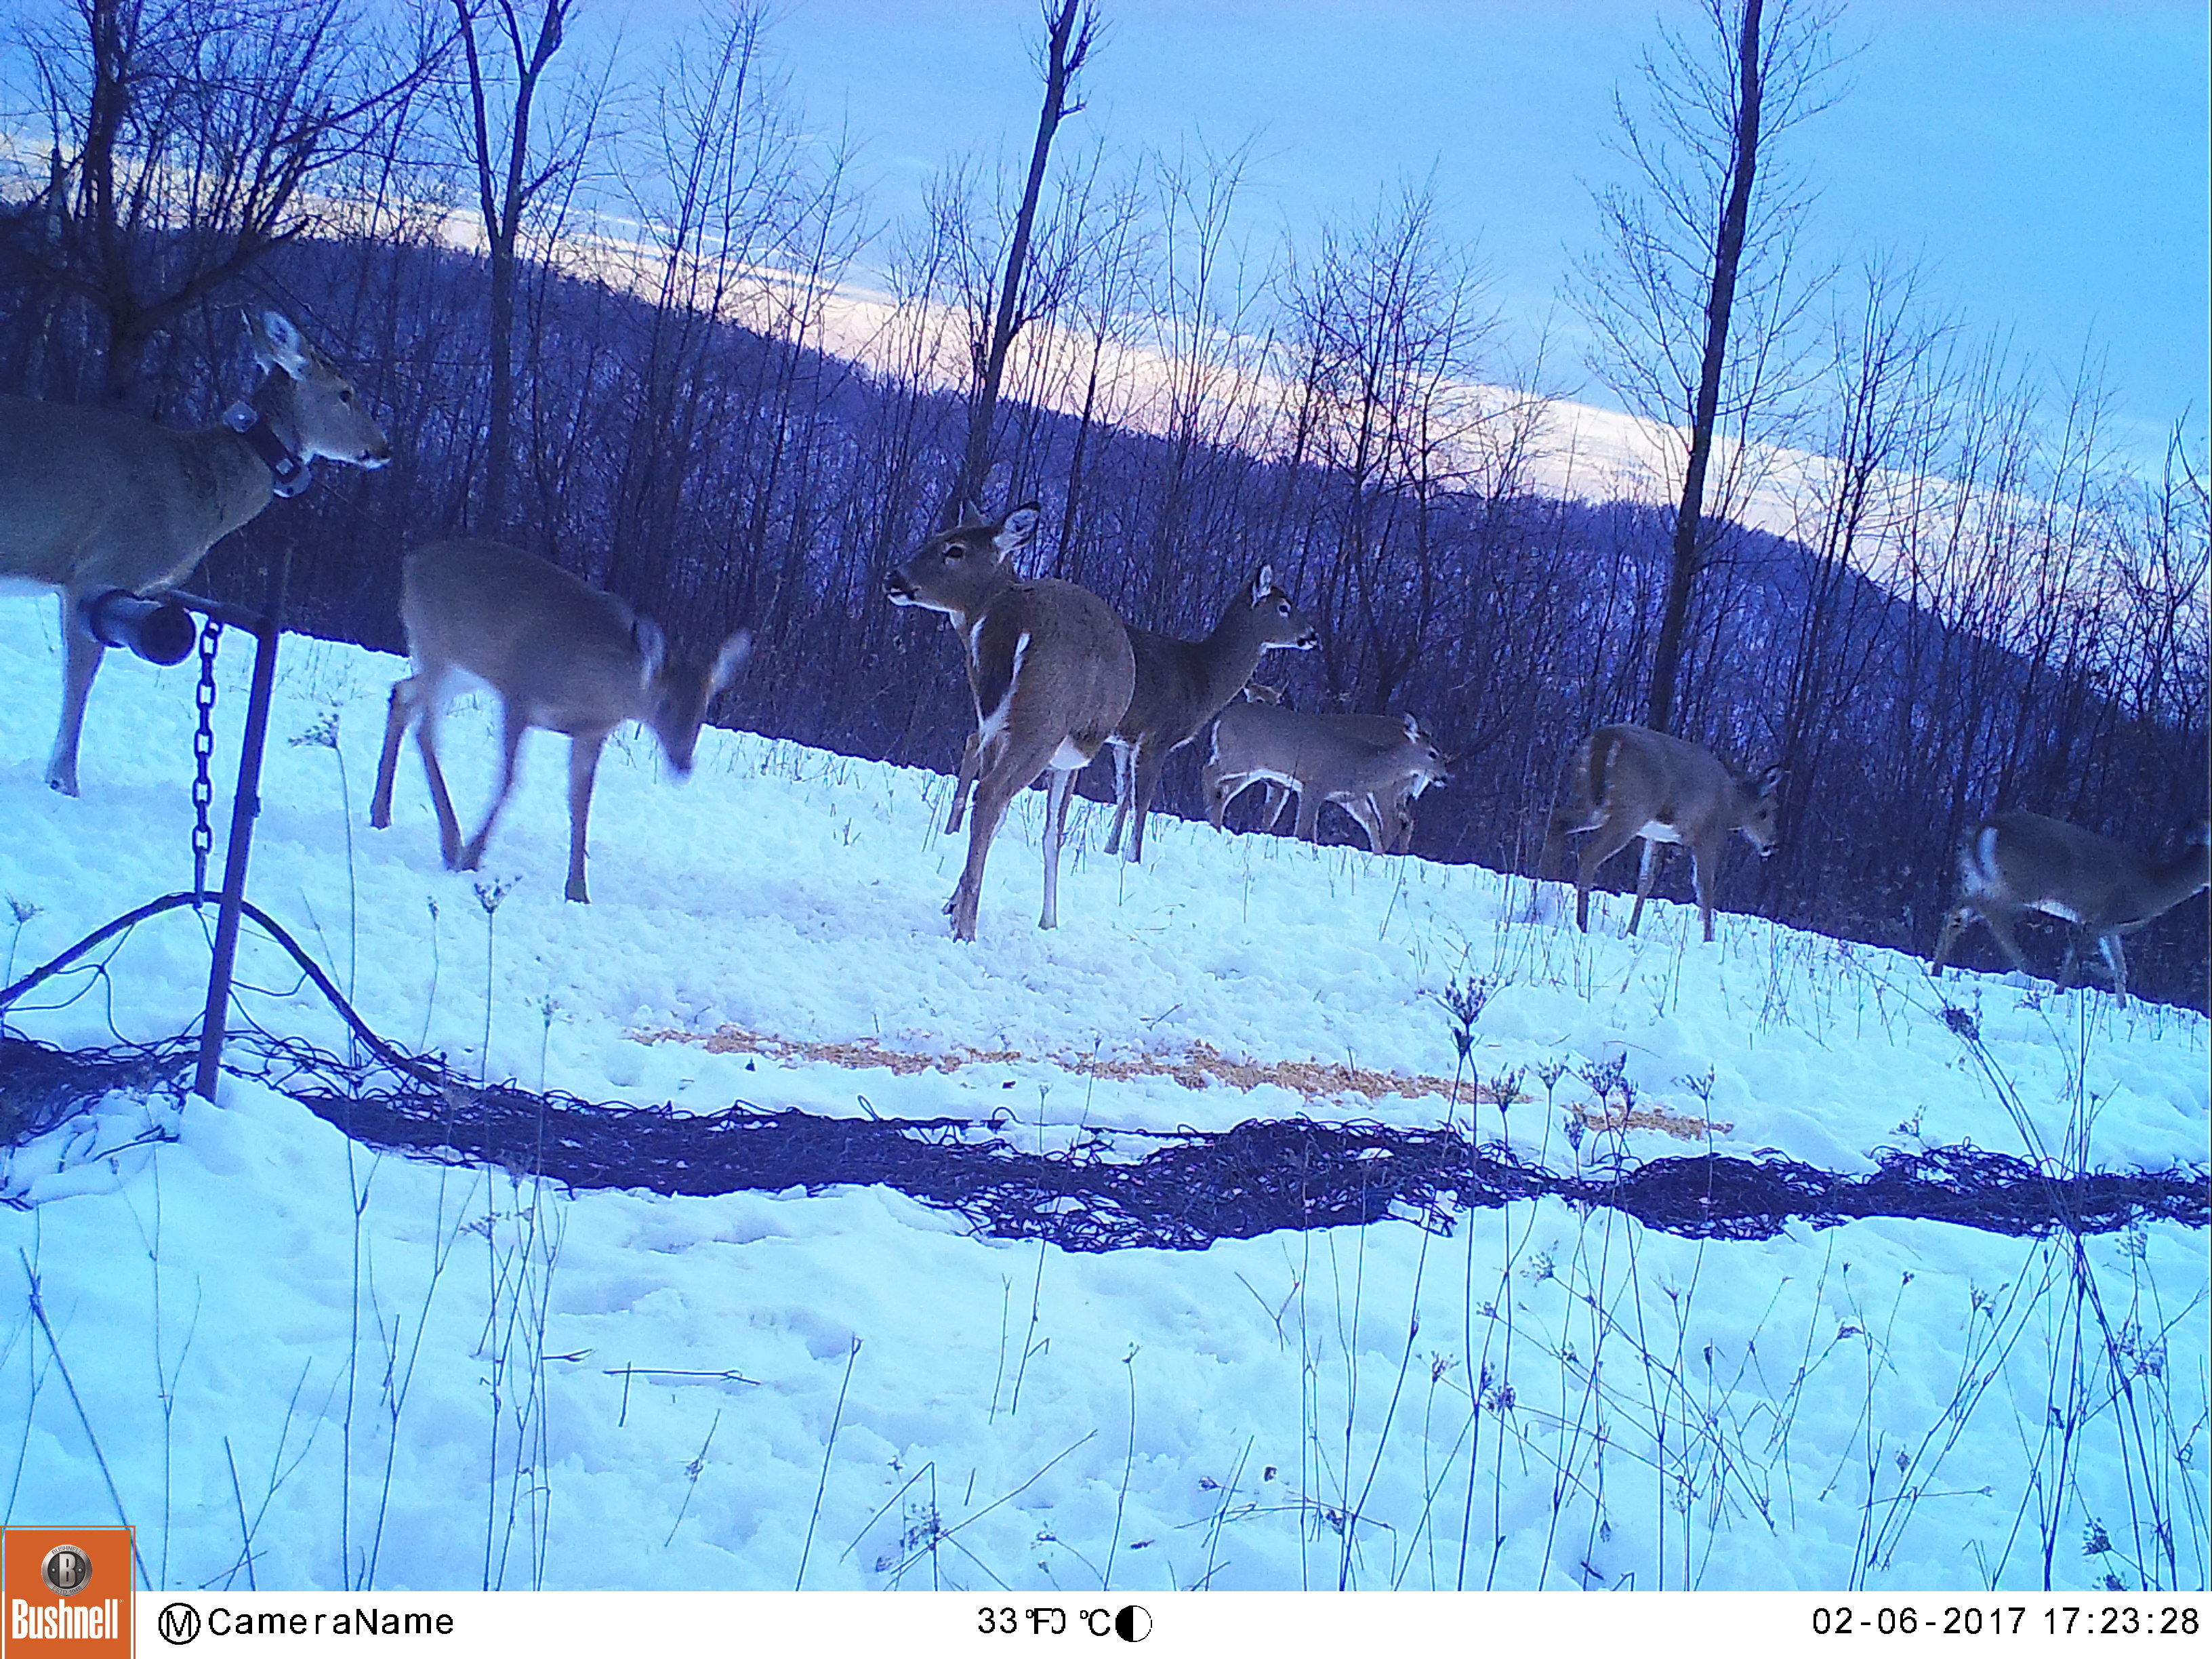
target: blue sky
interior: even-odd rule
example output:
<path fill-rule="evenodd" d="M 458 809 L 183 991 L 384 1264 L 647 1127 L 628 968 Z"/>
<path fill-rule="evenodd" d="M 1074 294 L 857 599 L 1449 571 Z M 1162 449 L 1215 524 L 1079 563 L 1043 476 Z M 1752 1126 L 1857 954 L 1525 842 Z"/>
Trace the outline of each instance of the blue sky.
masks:
<path fill-rule="evenodd" d="M 1884 249 L 1922 258 L 1936 295 L 1977 330 L 2009 330 L 2018 348 L 2066 368 L 2099 349 L 2137 453 L 2152 457 L 2184 411 L 2202 434 L 2208 398 L 2208 9 L 2200 2 L 2088 4 L 2039 0 L 1850 0 L 1838 35 L 1862 46 L 1848 70 L 1853 90 L 1790 141 L 1822 191 L 1808 231 L 1819 250 L 1847 260 Z M 1101 0 L 1109 30 L 1087 78 L 1089 106 L 1064 132 L 1170 148 L 1194 134 L 1221 149 L 1257 134 L 1256 223 L 1299 231 L 1432 167 L 1454 230 L 1487 252 L 1514 319 L 1530 330 L 1554 303 L 1568 260 L 1596 236 L 1588 185 L 1612 176 L 1610 97 L 1656 36 L 1651 0 Z M 785 0 L 770 34 L 814 123 L 850 125 L 884 215 L 908 210 L 927 173 L 956 151 L 1002 146 L 1012 164 L 1025 160 L 1039 94 L 1029 50 L 1039 33 L 1036 0 Z M 696 10 L 696 0 L 632 0 L 631 45 Z M 1678 0 L 1664 12 L 1694 28 L 1695 9 Z"/>

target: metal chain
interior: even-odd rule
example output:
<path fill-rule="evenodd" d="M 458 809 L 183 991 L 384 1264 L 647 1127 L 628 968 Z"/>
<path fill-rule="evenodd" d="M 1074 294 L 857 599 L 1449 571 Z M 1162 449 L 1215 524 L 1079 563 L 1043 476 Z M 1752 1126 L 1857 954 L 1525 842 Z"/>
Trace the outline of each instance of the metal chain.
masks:
<path fill-rule="evenodd" d="M 216 697 L 215 670 L 222 624 L 210 617 L 203 624 L 199 640 L 200 673 L 196 695 L 198 725 L 192 741 L 197 771 L 191 794 L 197 816 L 191 840 L 194 863 L 194 891 L 205 892 L 208 860 L 214 840 L 209 816 L 214 795 L 210 769 L 214 748 L 212 717 Z"/>

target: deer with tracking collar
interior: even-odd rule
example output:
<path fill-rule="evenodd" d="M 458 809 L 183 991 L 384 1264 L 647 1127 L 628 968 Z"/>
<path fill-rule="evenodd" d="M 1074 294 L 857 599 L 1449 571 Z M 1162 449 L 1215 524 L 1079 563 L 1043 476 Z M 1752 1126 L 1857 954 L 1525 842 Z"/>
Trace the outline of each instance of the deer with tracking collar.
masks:
<path fill-rule="evenodd" d="M 956 939 L 974 940 L 982 875 L 991 842 L 1012 799 L 1048 769 L 1051 773 L 1043 846 L 1044 890 L 1040 927 L 1057 927 L 1058 854 L 1076 776 L 1114 733 L 1127 711 L 1134 686 L 1135 664 L 1127 629 L 1105 601 L 1073 584 L 1054 580 L 1021 580 L 1011 557 L 1033 538 L 1040 513 L 1033 501 L 1017 507 L 995 522 L 967 521 L 931 537 L 885 579 L 885 595 L 893 603 L 943 613 L 962 639 L 978 724 L 974 751 L 975 796 L 966 865 L 946 908 Z"/>
<path fill-rule="evenodd" d="M 1567 835 L 1595 832 L 1580 850 L 1577 882 L 1577 926 L 1588 932 L 1588 898 L 1597 869 L 1634 839 L 1644 840 L 1636 901 L 1626 931 L 1633 936 L 1656 876 L 1662 846 L 1685 844 L 1692 854 L 1694 885 L 1706 943 L 1714 940 L 1713 913 L 1718 861 L 1729 834 L 1741 831 L 1764 858 L 1771 855 L 1778 840 L 1779 789 L 1786 772 L 1771 765 L 1754 779 L 1741 777 L 1701 745 L 1639 726 L 1618 724 L 1601 728 L 1579 745 L 1567 769 L 1568 802 L 1551 814 L 1543 854 L 1544 871 L 1559 869 Z"/>
<path fill-rule="evenodd" d="M 606 738 L 623 721 L 636 719 L 653 732 L 679 779 L 689 775 L 707 708 L 748 653 L 750 636 L 734 634 L 706 661 L 670 650 L 659 629 L 623 603 L 535 555 L 488 540 L 465 539 L 428 544 L 407 556 L 401 606 L 415 672 L 392 687 L 369 823 L 388 828 L 399 748 L 413 726 L 440 826 L 441 858 L 448 869 L 474 871 L 515 781 L 521 738 L 532 726 L 569 735 L 570 851 L 565 897 L 586 903 L 586 833 L 597 765 Z M 481 828 L 465 844 L 436 752 L 436 723 L 447 699 L 467 680 L 489 684 L 501 705 L 502 763 L 495 792 Z"/>
<path fill-rule="evenodd" d="M 386 465 L 392 453 L 386 434 L 359 402 L 352 384 L 281 314 L 270 310 L 247 318 L 253 355 L 265 374 L 258 388 L 211 428 L 183 433 L 120 412 L 0 395 L 0 590 L 23 582 L 58 593 L 64 649 L 61 719 L 46 775 L 49 787 L 70 796 L 78 793 L 77 759 L 87 700 L 105 651 L 82 612 L 84 602 L 110 590 L 158 594 L 186 580 L 217 540 L 256 517 L 274 498 L 299 493 L 319 456 L 372 469 Z"/>
<path fill-rule="evenodd" d="M 1970 829 L 1960 848 L 1960 898 L 1947 916 L 1929 971 L 1939 976 L 1961 931 L 1977 919 L 1983 921 L 2011 965 L 2025 975 L 2031 972 L 2013 931 L 2013 922 L 2026 910 L 2038 910 L 2068 921 L 2095 942 L 2111 972 L 2117 1000 L 2124 1007 L 2128 999 L 2123 935 L 2140 929 L 2212 884 L 2212 825 L 2198 817 L 2186 833 L 2183 851 L 2169 860 L 2142 853 L 2065 822 L 2026 811 L 1997 814 Z M 2059 983 L 2064 989 L 2072 984 L 2077 953 L 2070 939 Z"/>

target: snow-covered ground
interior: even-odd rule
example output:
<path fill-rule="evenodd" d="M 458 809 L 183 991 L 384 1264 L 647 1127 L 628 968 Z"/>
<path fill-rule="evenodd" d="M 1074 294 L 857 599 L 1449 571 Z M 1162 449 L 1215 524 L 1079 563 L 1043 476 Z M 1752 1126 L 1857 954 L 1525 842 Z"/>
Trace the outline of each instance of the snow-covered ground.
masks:
<path fill-rule="evenodd" d="M 166 1587 L 1287 1588 L 2033 1587 L 2206 1587 L 2206 1240 L 2165 1224 L 2070 1246 L 1899 1220 L 1701 1244 L 1550 1200 L 1466 1217 L 1449 1237 L 1405 1222 L 1089 1256 L 970 1236 L 957 1219 L 879 1187 L 666 1199 L 375 1154 L 259 1081 L 239 1076 L 181 1110 L 122 1096 L 0 1163 L 0 1521 L 131 1520 L 150 1578 Z M 1625 902 L 1601 900 L 1587 939 L 1519 879 L 1158 820 L 1139 870 L 1101 855 L 1104 812 L 1079 805 L 1056 933 L 1039 931 L 1038 795 L 1018 806 L 993 856 L 976 945 L 952 942 L 941 914 L 965 844 L 938 833 L 950 781 L 728 732 L 707 733 L 689 786 L 672 787 L 639 733 L 611 746 L 599 779 L 590 908 L 566 903 L 562 744 L 540 733 L 480 878 L 447 874 L 411 750 L 389 831 L 365 825 L 393 659 L 292 636 L 284 646 L 249 895 L 308 943 L 379 1031 L 462 1068 L 599 1100 L 904 1117 L 1006 1115 L 1015 1146 L 1064 1148 L 1085 1126 L 1214 1128 L 1297 1114 L 1440 1126 L 1447 1094 L 1308 1096 L 1281 1080 L 1194 1088 L 1141 1062 L 1200 1053 L 1451 1079 L 1457 1056 L 1442 993 L 1487 979 L 1471 1059 L 1483 1083 L 1519 1072 L 1518 1103 L 1475 1109 L 1476 1132 L 1562 1168 L 1698 1150 L 1656 1129 L 1566 1131 L 1611 1061 L 1662 1119 L 1711 1121 L 1714 1148 L 1863 1172 L 1877 1148 L 1963 1142 L 2016 1153 L 2081 1143 L 2101 1167 L 2202 1165 L 2208 1122 L 2207 1023 L 2195 1014 L 1971 973 L 1931 983 L 1918 961 L 1733 916 L 1701 945 L 1693 907 L 1662 904 L 1627 940 Z M 59 684 L 51 601 L 1 599 L 0 982 L 137 902 L 190 884 L 191 672 L 112 659 L 94 692 L 77 800 L 42 787 Z M 172 912 L 9 1012 L 10 1032 L 74 1047 L 181 1031 L 204 995 L 205 932 Z M 240 957 L 240 1018 L 342 1052 L 338 1019 L 251 928 Z M 465 704 L 447 723 L 447 766 L 469 816 L 489 788 L 493 713 Z M 218 862 L 252 648 L 234 635 L 218 705 Z M 1979 1015 L 1982 1055 L 1939 1019 L 1944 994 Z M 868 1065 L 872 1048 L 945 1066 Z"/>

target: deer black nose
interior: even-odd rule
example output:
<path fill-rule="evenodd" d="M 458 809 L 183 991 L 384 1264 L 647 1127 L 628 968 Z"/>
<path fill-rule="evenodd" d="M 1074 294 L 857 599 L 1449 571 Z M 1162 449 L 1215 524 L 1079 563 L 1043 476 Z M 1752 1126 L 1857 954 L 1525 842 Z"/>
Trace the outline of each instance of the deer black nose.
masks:
<path fill-rule="evenodd" d="M 899 570 L 894 569 L 887 573 L 884 584 L 884 590 L 887 598 L 896 603 L 908 602 L 917 596 L 914 584 Z"/>

